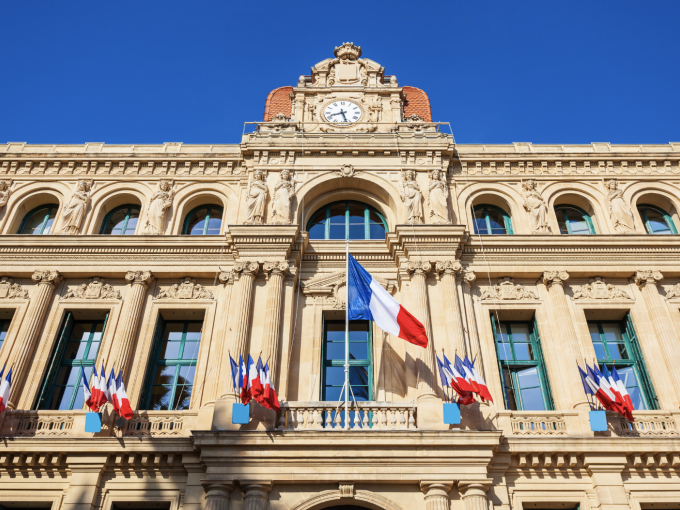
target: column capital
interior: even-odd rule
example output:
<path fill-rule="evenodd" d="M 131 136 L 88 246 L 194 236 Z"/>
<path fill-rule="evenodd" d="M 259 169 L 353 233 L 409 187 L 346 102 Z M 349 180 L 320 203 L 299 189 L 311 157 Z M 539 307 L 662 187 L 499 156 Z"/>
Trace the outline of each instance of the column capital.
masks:
<path fill-rule="evenodd" d="M 426 274 L 430 272 L 432 267 L 432 263 L 428 261 L 409 261 L 406 265 L 406 269 L 410 276 L 417 274 L 426 276 Z"/>
<path fill-rule="evenodd" d="M 474 480 L 458 481 L 458 488 L 462 499 L 473 496 L 481 496 L 486 497 L 486 493 L 490 487 L 492 483 L 492 479 L 486 479 L 482 480 Z"/>
<path fill-rule="evenodd" d="M 420 488 L 423 493 L 427 496 L 437 495 L 446 497 L 453 486 L 455 482 L 453 480 L 447 481 L 432 481 L 420 480 Z"/>
<path fill-rule="evenodd" d="M 435 270 L 438 276 L 445 274 L 455 275 L 461 272 L 463 268 L 461 263 L 457 260 L 446 260 L 444 261 L 436 261 L 435 266 Z"/>
<path fill-rule="evenodd" d="M 288 263 L 285 261 L 279 261 L 275 262 L 267 261 L 263 263 L 263 271 L 265 274 L 266 279 L 269 279 L 270 275 L 278 275 L 285 276 L 289 269 Z"/>
<path fill-rule="evenodd" d="M 234 480 L 217 480 L 205 479 L 201 480 L 201 484 L 206 494 L 207 495 L 222 496 L 228 498 L 233 490 L 235 485 Z"/>
<path fill-rule="evenodd" d="M 219 275 L 218 276 L 219 281 L 224 284 L 233 284 L 235 276 L 234 272 L 233 270 L 230 270 L 226 271 L 220 271 Z"/>
<path fill-rule="evenodd" d="M 468 288 L 472 288 L 473 285 L 476 280 L 476 275 L 473 270 L 465 269 L 462 274 L 462 282 L 466 284 Z"/>
<path fill-rule="evenodd" d="M 147 285 L 154 279 L 154 275 L 150 271 L 147 270 L 143 271 L 128 271 L 125 277 L 126 281 L 132 284 L 136 284 Z"/>
<path fill-rule="evenodd" d="M 245 508 L 264 510 L 268 501 L 268 494 L 271 490 L 274 482 L 268 481 L 239 480 L 239 484 L 243 493 Z M 249 500 L 253 502 L 251 505 L 247 505 Z"/>
<path fill-rule="evenodd" d="M 254 276 L 258 273 L 259 269 L 259 263 L 255 261 L 239 261 L 234 264 L 233 271 L 236 280 L 240 279 L 241 276 L 246 275 Z"/>
<path fill-rule="evenodd" d="M 661 272 L 657 270 L 637 270 L 633 278 L 636 285 L 641 289 L 648 284 L 652 284 L 656 285 L 656 283 L 664 278 Z"/>
<path fill-rule="evenodd" d="M 40 284 L 49 284 L 54 286 L 60 282 L 64 277 L 56 270 L 35 270 L 32 276 L 32 280 Z"/>
<path fill-rule="evenodd" d="M 542 276 L 543 283 L 548 287 L 552 286 L 554 284 L 563 285 L 570 277 L 569 273 L 565 270 L 551 270 L 549 271 L 545 271 Z"/>

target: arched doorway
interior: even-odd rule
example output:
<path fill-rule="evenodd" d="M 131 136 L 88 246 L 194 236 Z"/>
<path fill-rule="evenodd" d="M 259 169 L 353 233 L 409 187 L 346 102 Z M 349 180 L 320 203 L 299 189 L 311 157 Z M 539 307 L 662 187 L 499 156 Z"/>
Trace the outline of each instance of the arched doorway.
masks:
<path fill-rule="evenodd" d="M 365 507 L 361 507 L 353 505 L 343 505 L 339 506 L 336 506 L 328 507 L 327 510 L 366 510 Z"/>

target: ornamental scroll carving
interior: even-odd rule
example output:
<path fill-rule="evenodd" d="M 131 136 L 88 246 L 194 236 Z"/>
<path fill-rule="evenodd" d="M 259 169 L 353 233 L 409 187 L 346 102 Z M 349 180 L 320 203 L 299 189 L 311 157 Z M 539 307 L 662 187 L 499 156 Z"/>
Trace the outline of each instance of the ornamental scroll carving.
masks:
<path fill-rule="evenodd" d="M 121 295 L 119 291 L 113 288 L 110 284 L 106 284 L 106 279 L 99 277 L 93 277 L 88 284 L 84 283 L 73 289 L 69 289 L 68 292 L 60 299 L 69 299 L 73 298 L 80 299 L 121 299 Z"/>
<path fill-rule="evenodd" d="M 588 284 L 575 288 L 573 297 L 576 299 L 631 299 L 629 295 L 624 291 L 615 287 L 611 284 L 607 284 L 603 277 L 595 277 L 590 279 Z"/>
<path fill-rule="evenodd" d="M 78 181 L 76 188 L 71 197 L 68 204 L 64 208 L 62 214 L 62 219 L 60 233 L 67 235 L 73 235 L 77 234 L 86 211 L 90 200 L 90 195 L 94 188 L 94 184 L 92 179 L 83 179 Z"/>
<path fill-rule="evenodd" d="M 175 193 L 173 189 L 173 180 L 164 179 L 159 182 L 157 190 L 152 196 L 150 200 L 146 222 L 144 228 L 144 234 L 151 235 L 162 235 L 164 231 L 165 216 L 167 211 L 172 205 Z"/>
<path fill-rule="evenodd" d="M 428 202 L 430 210 L 429 215 L 431 224 L 451 224 L 450 217 L 447 198 L 448 198 L 448 188 L 445 176 L 440 170 L 433 170 L 431 174 L 428 189 Z"/>
<path fill-rule="evenodd" d="M 680 298 L 680 283 L 678 283 L 674 285 L 674 286 L 666 288 L 666 295 L 667 299 L 675 299 Z"/>
<path fill-rule="evenodd" d="M 31 277 L 33 281 L 39 284 L 43 284 L 56 285 L 61 281 L 63 277 L 58 270 L 36 270 Z"/>
<path fill-rule="evenodd" d="M 213 299 L 213 293 L 202 285 L 197 283 L 195 279 L 190 277 L 185 277 L 178 283 L 165 290 L 161 290 L 155 299 Z"/>
<path fill-rule="evenodd" d="M 532 179 L 522 183 L 523 191 L 522 195 L 523 199 L 523 208 L 529 213 L 531 232 L 534 234 L 550 234 L 551 230 L 547 220 L 547 215 L 548 209 L 546 204 L 538 190 L 538 186 L 536 181 Z"/>
<path fill-rule="evenodd" d="M 498 279 L 498 284 L 490 288 L 483 290 L 481 294 L 481 300 L 517 300 L 538 299 L 538 296 L 534 292 L 519 284 L 515 284 L 513 278 L 509 277 L 503 277 Z"/>
<path fill-rule="evenodd" d="M 0 279 L 0 299 L 28 299 L 29 297 L 28 291 L 24 289 L 20 284 L 14 283 L 14 280 L 12 278 L 5 276 Z"/>
<path fill-rule="evenodd" d="M 8 201 L 12 192 L 11 187 L 12 182 L 7 180 L 0 180 L 0 208 L 7 204 Z"/>
<path fill-rule="evenodd" d="M 651 284 L 655 285 L 664 278 L 661 272 L 657 270 L 637 270 L 633 278 L 635 283 L 640 289 L 644 288 L 647 284 Z"/>

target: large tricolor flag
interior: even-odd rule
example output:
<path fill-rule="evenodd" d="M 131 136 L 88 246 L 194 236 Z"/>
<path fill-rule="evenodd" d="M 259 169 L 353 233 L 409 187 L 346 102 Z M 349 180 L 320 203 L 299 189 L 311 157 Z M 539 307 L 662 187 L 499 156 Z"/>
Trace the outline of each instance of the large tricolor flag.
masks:
<path fill-rule="evenodd" d="M 411 314 L 390 295 L 356 260 L 352 255 L 348 254 L 349 259 L 348 264 L 349 269 L 348 280 L 348 320 L 372 320 L 383 330 L 418 346 L 426 347 L 428 342 L 426 331 L 422 323 Z"/>
<path fill-rule="evenodd" d="M 5 379 L 0 384 L 0 413 L 6 409 L 7 404 L 11 386 L 11 377 L 12 369 L 11 367 Z M 4 365 L 1 373 L 0 371 L 0 380 L 4 372 Z"/>
<path fill-rule="evenodd" d="M 133 411 L 131 408 L 128 396 L 127 396 L 123 380 L 123 374 L 121 369 L 118 376 L 115 381 L 116 385 L 115 399 L 118 403 L 118 414 L 126 420 L 130 420 L 133 416 Z"/>

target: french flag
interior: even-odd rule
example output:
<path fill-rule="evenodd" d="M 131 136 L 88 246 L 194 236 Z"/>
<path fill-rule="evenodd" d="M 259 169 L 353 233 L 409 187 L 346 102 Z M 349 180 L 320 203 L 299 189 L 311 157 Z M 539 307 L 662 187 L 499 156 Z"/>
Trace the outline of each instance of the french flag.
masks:
<path fill-rule="evenodd" d="M 451 373 L 457 385 L 463 392 L 470 393 L 475 391 L 473 387 L 470 384 L 465 378 L 462 366 L 458 357 L 457 364 L 453 366 L 448 359 L 444 354 L 444 361 L 445 365 Z"/>
<path fill-rule="evenodd" d="M 280 410 L 280 405 L 276 391 L 273 383 L 271 379 L 270 374 L 269 367 L 267 362 L 264 367 L 264 376 L 265 378 L 263 382 L 264 387 L 263 400 L 268 405 L 262 404 L 271 409 L 277 412 Z"/>
<path fill-rule="evenodd" d="M 447 360 L 443 363 L 438 356 L 436 358 L 443 386 L 451 387 L 455 390 L 459 397 L 458 402 L 461 405 L 467 405 L 475 402 L 471 392 L 461 390 L 453 373 L 452 372 L 452 367 L 446 365 Z"/>
<path fill-rule="evenodd" d="M 598 376 L 599 370 L 591 368 L 590 366 L 586 365 L 587 373 L 586 381 L 593 391 L 595 396 L 606 410 L 619 411 L 615 406 L 615 402 L 616 398 L 612 392 L 600 382 L 605 378 L 600 374 Z"/>
<path fill-rule="evenodd" d="M 99 384 L 99 377 L 96 370 L 96 367 L 93 366 L 92 379 L 92 383 L 90 400 L 91 404 L 89 406 L 94 412 L 98 412 L 101 405 L 100 403 L 102 399 L 100 394 L 101 392 Z"/>
<path fill-rule="evenodd" d="M 249 364 L 248 377 L 248 392 L 251 398 L 256 400 L 258 403 L 261 399 L 261 396 L 263 392 L 263 389 L 259 374 L 260 370 L 259 368 L 262 364 L 261 363 L 261 359 L 258 360 L 257 366 L 249 354 L 248 359 Z"/>
<path fill-rule="evenodd" d="M 90 388 L 85 375 L 85 371 L 83 369 L 82 376 L 82 382 L 84 397 L 84 401 L 88 408 L 97 413 L 99 409 L 95 402 L 93 402 L 92 395 Z M 1 373 L 0 376 L 1 378 Z"/>
<path fill-rule="evenodd" d="M 130 405 L 129 399 L 126 393 L 125 388 L 123 381 L 123 377 L 122 370 L 120 370 L 119 374 L 116 380 L 115 379 L 116 387 L 115 399 L 118 403 L 118 414 L 126 420 L 130 420 L 133 416 L 133 411 Z"/>
<path fill-rule="evenodd" d="M 235 392 L 239 392 L 241 385 L 242 376 L 241 374 L 240 367 L 229 354 L 230 359 L 230 363 L 234 390 Z"/>
<path fill-rule="evenodd" d="M 241 354 L 240 356 L 240 377 L 241 375 L 240 384 L 240 391 L 241 403 L 245 404 L 249 403 L 252 397 L 249 391 L 248 381 L 249 381 L 248 375 L 248 371 L 244 360 Z"/>
<path fill-rule="evenodd" d="M 4 412 L 6 408 L 10 391 L 11 385 L 11 377 L 12 369 L 11 367 L 6 377 L 0 385 L 0 413 Z M 0 380 L 4 372 L 4 365 L 1 373 L 0 371 Z"/>
<path fill-rule="evenodd" d="M 629 394 L 623 382 L 620 378 L 616 369 L 613 365 L 611 374 L 614 382 L 620 395 L 621 395 L 623 400 L 624 415 L 630 422 L 634 421 L 634 418 L 632 412 L 635 409 Z"/>
<path fill-rule="evenodd" d="M 114 410 L 118 414 L 120 414 L 119 402 L 117 398 L 116 378 L 115 377 L 113 368 L 112 367 L 107 383 L 107 391 L 109 398 Z"/>
<path fill-rule="evenodd" d="M 478 393 L 483 400 L 493 401 L 492 397 L 484 380 L 479 372 L 474 368 L 474 364 L 467 358 L 467 354 L 463 360 L 461 360 L 456 353 L 456 367 L 460 367 L 462 368 L 461 372 L 465 374 L 465 378 L 472 387 L 474 392 Z"/>
<path fill-rule="evenodd" d="M 348 254 L 349 259 L 348 290 L 348 320 L 372 320 L 383 330 L 418 346 L 426 347 L 428 343 L 426 331 L 422 323 L 411 314 L 392 297 L 356 260 L 352 255 Z"/>

